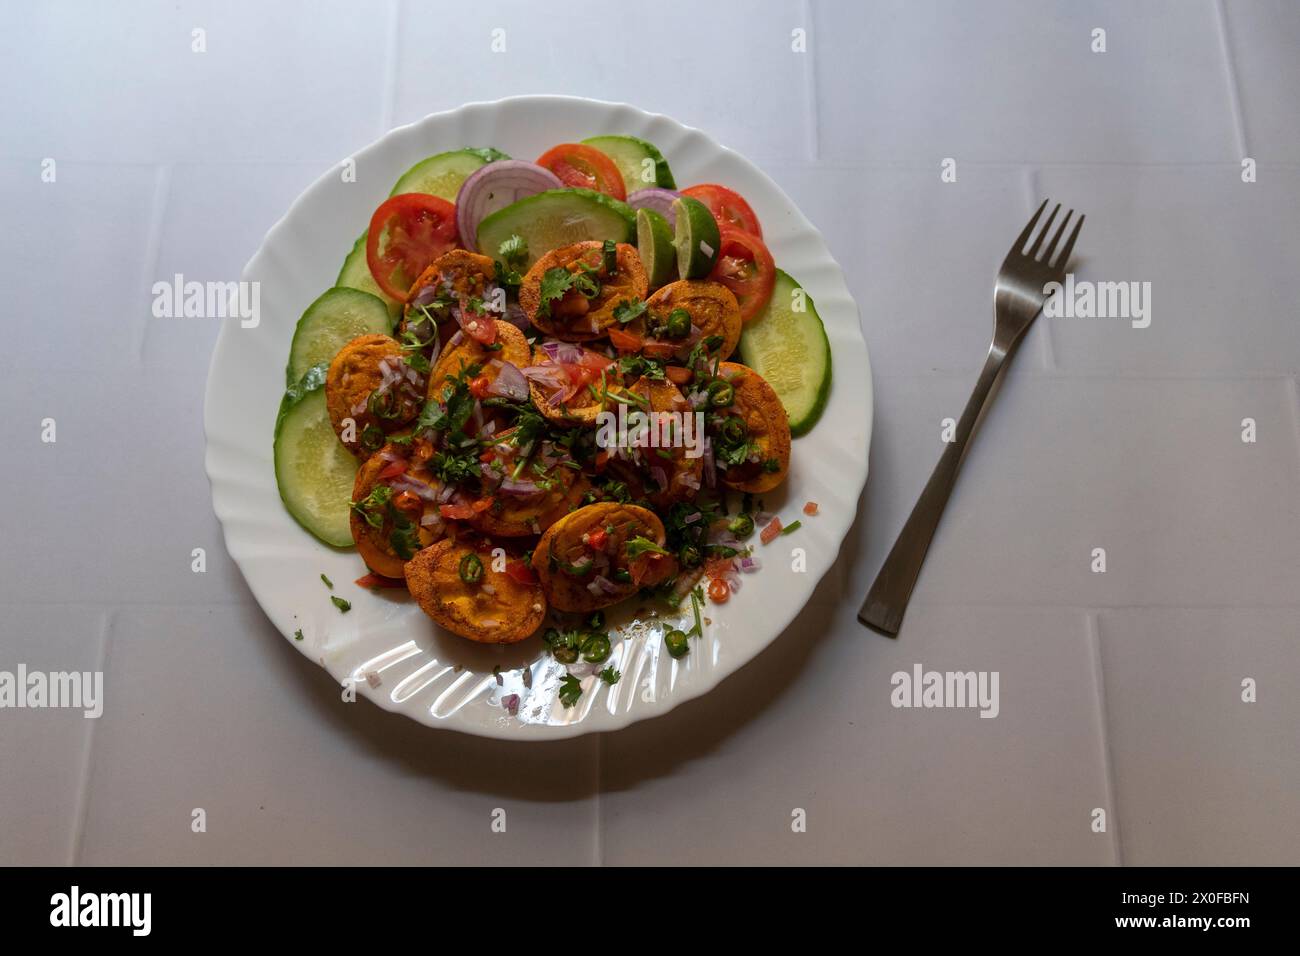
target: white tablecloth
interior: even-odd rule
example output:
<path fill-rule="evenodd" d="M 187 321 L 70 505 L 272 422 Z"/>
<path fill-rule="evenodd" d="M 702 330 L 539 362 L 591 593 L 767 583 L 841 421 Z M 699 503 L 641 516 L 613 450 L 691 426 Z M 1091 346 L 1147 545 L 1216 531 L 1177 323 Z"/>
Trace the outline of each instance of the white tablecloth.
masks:
<path fill-rule="evenodd" d="M 784 862 L 1184 864 L 1300 862 L 1300 122 L 1300 5 L 1280 0 L 784 2 L 619 4 L 619 15 L 577 20 L 537 3 L 31 3 L 6 0 L 0 37 L 0 275 L 4 275 L 0 669 L 104 670 L 106 710 L 98 721 L 62 710 L 0 710 L 0 863 L 471 863 Z M 343 704 L 333 683 L 272 631 L 224 550 L 203 468 L 202 393 L 217 322 L 152 318 L 150 286 L 158 279 L 234 280 L 268 227 L 319 173 L 396 125 L 464 102 L 533 91 L 584 94 L 668 113 L 755 159 L 823 230 L 858 302 L 875 374 L 875 430 L 863 509 L 837 563 L 793 628 L 709 696 L 615 735 L 526 747 L 429 730 L 365 704 Z M 1042 318 L 1031 331 L 969 455 L 897 642 L 863 630 L 854 612 L 941 450 L 942 419 L 958 416 L 988 346 L 992 278 L 1012 238 L 1044 196 L 1086 211 L 1077 279 L 1151 283 L 1150 327 L 1122 319 Z M 914 667 L 1000 673 L 1000 713 L 892 707 L 890 675 Z M 206 549 L 207 572 L 192 572 L 192 549 Z M 57 442 L 41 441 L 44 419 L 57 422 Z"/>

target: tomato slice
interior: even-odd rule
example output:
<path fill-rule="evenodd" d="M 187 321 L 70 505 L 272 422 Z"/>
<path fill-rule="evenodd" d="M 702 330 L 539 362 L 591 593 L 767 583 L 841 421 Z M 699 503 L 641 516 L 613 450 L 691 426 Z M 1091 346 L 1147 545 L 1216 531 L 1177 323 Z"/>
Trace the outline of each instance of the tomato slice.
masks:
<path fill-rule="evenodd" d="M 507 575 L 517 582 L 523 584 L 537 584 L 537 578 L 531 566 L 519 559 L 508 559 L 505 569 Z"/>
<path fill-rule="evenodd" d="M 713 215 L 720 228 L 738 228 L 762 238 L 762 230 L 757 216 L 743 197 L 727 187 L 712 183 L 693 186 L 682 191 L 684 195 L 691 196 L 705 205 Z"/>
<path fill-rule="evenodd" d="M 470 504 L 454 503 L 450 504 L 442 504 L 439 508 L 440 513 L 443 518 L 462 520 L 470 518 L 476 513 Z"/>
<path fill-rule="evenodd" d="M 438 197 L 416 193 L 394 195 L 378 207 L 372 216 L 367 237 L 367 262 L 372 275 L 384 292 L 394 299 L 404 300 L 412 284 L 434 259 L 457 247 L 458 243 L 454 204 Z"/>
<path fill-rule="evenodd" d="M 355 584 L 364 588 L 372 589 L 389 588 L 406 588 L 406 583 L 404 579 L 389 578 L 370 572 L 355 580 Z"/>
<path fill-rule="evenodd" d="M 607 532 L 602 528 L 599 527 L 587 533 L 587 543 L 589 547 L 596 551 L 603 551 L 608 537 Z"/>
<path fill-rule="evenodd" d="M 387 465 L 379 472 L 377 477 L 381 480 L 398 476 L 402 474 L 407 470 L 408 464 L 406 460 L 398 458 L 394 460 Z"/>
<path fill-rule="evenodd" d="M 625 332 L 617 328 L 612 327 L 607 331 L 610 340 L 617 350 L 624 352 L 638 352 L 642 348 L 643 342 L 642 337 L 632 333 Z"/>
<path fill-rule="evenodd" d="M 770 299 L 775 281 L 775 264 L 772 256 L 761 239 L 753 234 L 736 228 L 723 227 L 720 231 L 720 247 L 718 257 L 710 278 L 727 286 L 735 295 L 740 306 L 742 322 L 749 322 L 763 311 Z"/>
<path fill-rule="evenodd" d="M 725 603 L 729 597 L 730 589 L 727 581 L 721 578 L 715 578 L 710 583 L 708 589 L 708 597 L 715 603 Z"/>
<path fill-rule="evenodd" d="M 491 383 L 489 379 L 483 375 L 479 375 L 472 379 L 469 385 L 470 392 L 475 398 L 482 399 L 488 396 Z"/>
<path fill-rule="evenodd" d="M 683 385 L 688 383 L 693 379 L 693 374 L 692 370 L 681 366 L 667 366 L 665 369 L 665 377 L 671 382 L 676 385 Z"/>
<path fill-rule="evenodd" d="M 592 189 L 609 195 L 619 200 L 626 200 L 626 192 L 622 176 L 614 162 L 605 154 L 592 147 L 581 144 L 567 143 L 555 146 L 536 160 L 537 164 L 551 170 L 566 186 Z"/>

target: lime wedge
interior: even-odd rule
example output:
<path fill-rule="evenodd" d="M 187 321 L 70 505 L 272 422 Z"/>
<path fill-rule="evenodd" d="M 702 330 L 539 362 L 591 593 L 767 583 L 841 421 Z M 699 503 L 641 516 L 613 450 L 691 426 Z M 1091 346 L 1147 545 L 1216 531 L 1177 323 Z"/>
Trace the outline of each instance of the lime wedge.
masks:
<path fill-rule="evenodd" d="M 705 205 L 692 197 L 684 196 L 674 200 L 672 207 L 675 218 L 675 241 L 678 272 L 683 279 L 705 278 L 711 272 L 720 247 L 719 229 L 713 215 Z"/>
<path fill-rule="evenodd" d="M 664 216 L 652 209 L 642 208 L 637 210 L 636 225 L 638 254 L 647 273 L 649 289 L 657 289 L 672 280 L 676 262 L 673 244 L 673 230 Z"/>

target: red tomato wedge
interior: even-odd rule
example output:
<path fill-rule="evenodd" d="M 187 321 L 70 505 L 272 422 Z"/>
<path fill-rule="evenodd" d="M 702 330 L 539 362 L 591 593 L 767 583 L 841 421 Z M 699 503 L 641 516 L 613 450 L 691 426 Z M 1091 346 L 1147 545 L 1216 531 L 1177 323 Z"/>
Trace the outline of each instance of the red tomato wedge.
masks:
<path fill-rule="evenodd" d="M 432 195 L 408 193 L 393 196 L 378 207 L 372 217 L 367 237 L 367 262 L 372 275 L 384 292 L 394 299 L 404 300 L 411 285 L 432 261 L 458 246 L 454 204 Z"/>
<path fill-rule="evenodd" d="M 762 230 L 757 216 L 743 197 L 729 188 L 716 184 L 698 184 L 682 191 L 683 195 L 691 196 L 705 205 L 713 215 L 720 229 L 729 227 L 742 229 L 761 238 Z"/>
<path fill-rule="evenodd" d="M 551 170 L 566 186 L 591 189 L 607 194 L 619 200 L 626 200 L 626 192 L 622 176 L 614 162 L 605 154 L 592 147 L 581 144 L 567 143 L 555 146 L 537 159 L 537 164 Z"/>
<path fill-rule="evenodd" d="M 615 327 L 611 327 L 607 332 L 611 342 L 617 350 L 624 352 L 638 352 L 644 343 L 642 337 L 632 333 L 625 332 Z"/>
<path fill-rule="evenodd" d="M 517 582 L 523 584 L 534 584 L 538 580 L 532 568 L 522 560 L 516 559 L 509 559 L 506 564 L 506 574 Z"/>
<path fill-rule="evenodd" d="M 354 583 L 359 586 L 370 589 L 393 588 L 406 588 L 406 583 L 404 579 L 396 579 L 381 576 L 371 572 L 357 579 Z"/>
<path fill-rule="evenodd" d="M 377 477 L 381 480 L 398 476 L 406 471 L 408 464 L 405 459 L 395 459 L 387 465 L 379 472 Z"/>
<path fill-rule="evenodd" d="M 720 247 L 717 260 L 710 278 L 728 287 L 735 295 L 740 306 L 742 323 L 749 322 L 763 311 L 771 296 L 776 276 L 776 269 L 773 257 L 761 239 L 753 234 L 736 228 L 722 227 L 720 231 Z"/>

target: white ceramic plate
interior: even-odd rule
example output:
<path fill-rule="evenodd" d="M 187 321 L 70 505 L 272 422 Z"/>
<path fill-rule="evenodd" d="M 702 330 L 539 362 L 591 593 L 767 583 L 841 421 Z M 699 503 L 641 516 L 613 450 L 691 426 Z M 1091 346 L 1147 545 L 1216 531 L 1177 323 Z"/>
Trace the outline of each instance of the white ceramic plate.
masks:
<path fill-rule="evenodd" d="M 774 183 L 746 159 L 672 119 L 623 105 L 559 96 L 530 96 L 467 105 L 392 131 L 355 155 L 356 181 L 345 183 L 340 164 L 305 191 L 270 232 L 245 269 L 243 279 L 260 283 L 261 324 L 247 330 L 234 321 L 223 327 L 213 356 L 205 399 L 206 465 L 228 549 L 266 614 L 290 643 L 340 681 L 354 680 L 359 694 L 425 724 L 497 738 L 555 738 L 615 729 L 657 715 L 706 692 L 761 651 L 793 621 L 837 556 L 865 482 L 872 415 L 871 374 L 856 307 L 819 233 Z M 763 570 L 743 577 L 743 589 L 723 606 L 707 605 L 708 627 L 684 658 L 674 661 L 662 647 L 661 634 L 672 622 L 641 615 L 614 639 L 612 663 L 623 679 L 611 688 L 588 674 L 579 704 L 565 709 L 556 698 L 564 667 L 545 655 L 538 637 L 507 648 L 475 645 L 438 629 L 403 592 L 376 595 L 351 583 L 367 570 L 354 552 L 335 551 L 315 540 L 287 514 L 277 493 L 272 460 L 273 430 L 291 337 L 300 314 L 333 281 L 347 252 L 399 175 L 425 156 L 465 146 L 494 146 L 518 158 L 533 158 L 552 145 L 610 132 L 636 135 L 660 147 L 680 186 L 714 181 L 736 189 L 754 206 L 777 264 L 803 285 L 824 321 L 833 354 L 833 387 L 824 418 L 809 435 L 795 440 L 788 482 L 764 502 L 787 523 L 802 518 L 802 529 L 767 546 L 755 545 Z M 353 608 L 343 615 L 331 603 L 319 575 L 326 573 Z M 515 717 L 501 703 L 511 693 L 522 697 Z M 794 548 L 804 550 L 806 571 L 792 570 Z M 816 518 L 801 514 L 807 500 L 820 504 Z"/>

